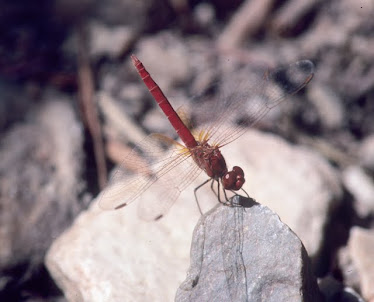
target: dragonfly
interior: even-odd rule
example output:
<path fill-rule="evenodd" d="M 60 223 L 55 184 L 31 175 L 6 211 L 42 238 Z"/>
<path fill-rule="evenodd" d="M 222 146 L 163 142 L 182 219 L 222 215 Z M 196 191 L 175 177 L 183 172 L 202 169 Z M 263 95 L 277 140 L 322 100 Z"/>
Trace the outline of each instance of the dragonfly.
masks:
<path fill-rule="evenodd" d="M 182 143 L 176 141 L 162 134 L 152 134 L 137 144 L 124 162 L 131 162 L 136 168 L 136 174 L 130 175 L 121 173 L 123 166 L 113 176 L 108 187 L 103 191 L 99 199 L 100 207 L 107 210 L 121 209 L 136 200 L 141 199 L 138 210 L 139 216 L 146 220 L 158 220 L 164 216 L 183 190 L 192 183 L 203 170 L 209 178 L 193 191 L 197 201 L 197 190 L 209 182 L 219 201 L 228 205 L 227 191 L 236 192 L 243 189 L 245 178 L 243 169 L 235 165 L 230 171 L 220 149 L 237 139 L 249 128 L 257 122 L 272 108 L 278 105 L 288 96 L 296 93 L 310 82 L 314 74 L 314 64 L 308 60 L 302 60 L 285 67 L 266 72 L 263 77 L 250 84 L 246 90 L 237 90 L 214 106 L 205 111 L 216 119 L 197 133 L 193 133 L 174 109 L 169 101 L 142 63 L 135 55 L 131 55 L 132 61 L 140 77 L 176 132 Z M 151 187 L 158 187 L 158 195 L 153 198 L 139 198 Z M 229 121 L 235 121 L 239 113 L 245 116 L 237 123 L 231 126 Z M 219 186 L 216 193 L 212 187 L 215 182 Z M 224 193 L 225 199 L 221 201 L 220 190 Z M 199 210 L 202 213 L 199 203 L 197 202 Z M 167 145 L 168 151 L 163 147 Z"/>

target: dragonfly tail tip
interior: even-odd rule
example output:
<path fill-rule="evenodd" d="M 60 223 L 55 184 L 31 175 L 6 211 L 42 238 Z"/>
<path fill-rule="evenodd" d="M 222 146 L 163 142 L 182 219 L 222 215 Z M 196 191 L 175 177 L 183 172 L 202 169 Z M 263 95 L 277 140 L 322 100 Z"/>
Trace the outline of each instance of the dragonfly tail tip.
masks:
<path fill-rule="evenodd" d="M 134 65 L 138 63 L 139 61 L 139 59 L 133 54 L 130 56 Z"/>

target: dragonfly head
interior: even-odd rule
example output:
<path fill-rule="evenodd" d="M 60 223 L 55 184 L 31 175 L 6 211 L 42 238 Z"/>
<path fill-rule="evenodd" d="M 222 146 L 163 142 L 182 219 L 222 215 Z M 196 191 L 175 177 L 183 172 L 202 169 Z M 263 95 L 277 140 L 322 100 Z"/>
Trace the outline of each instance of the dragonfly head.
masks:
<path fill-rule="evenodd" d="M 244 174 L 243 170 L 239 167 L 238 166 L 234 166 L 232 170 L 233 171 L 229 171 L 223 175 L 221 179 L 223 187 L 227 190 L 240 190 L 245 182 Z"/>

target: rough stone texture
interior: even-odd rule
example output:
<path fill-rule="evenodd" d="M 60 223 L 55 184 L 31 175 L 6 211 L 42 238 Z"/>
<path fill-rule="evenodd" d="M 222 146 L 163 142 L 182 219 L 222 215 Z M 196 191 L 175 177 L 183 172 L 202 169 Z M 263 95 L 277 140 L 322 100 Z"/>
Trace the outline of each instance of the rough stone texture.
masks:
<path fill-rule="evenodd" d="M 311 265 L 305 249 L 298 237 L 268 208 L 248 199 L 235 198 L 236 203 L 243 202 L 247 203 L 246 208 L 217 206 L 202 217 L 195 229 L 191 250 L 191 264 L 187 278 L 178 290 L 175 301 L 285 301 L 322 301 L 319 292 L 315 278 L 311 271 Z"/>
<path fill-rule="evenodd" d="M 351 230 L 350 237 L 348 245 L 352 260 L 359 273 L 361 281 L 360 286 L 363 298 L 369 301 L 374 301 L 374 263 L 373 259 L 374 251 L 374 229 L 369 230 L 358 227 L 353 227 Z"/>
<path fill-rule="evenodd" d="M 264 135 L 251 130 L 241 141 L 230 144 L 230 156 L 226 157 L 229 165 L 238 165 L 244 167 L 246 178 L 245 190 L 254 198 L 262 204 L 266 205 L 279 215 L 282 220 L 299 236 L 310 256 L 317 256 L 322 244 L 324 228 L 328 223 L 332 209 L 338 206 L 342 196 L 341 186 L 336 171 L 318 154 L 306 149 L 290 145 L 280 138 L 272 135 Z M 225 148 L 222 153 L 225 154 Z"/>
<path fill-rule="evenodd" d="M 88 211 L 81 214 L 69 230 L 68 230 L 53 243 L 46 257 L 46 264 L 51 274 L 58 285 L 63 291 L 69 302 L 76 301 L 98 302 L 107 301 L 115 302 L 130 301 L 172 301 L 178 286 L 183 280 L 184 274 L 188 267 L 188 254 L 193 227 L 198 219 L 199 214 L 191 198 L 191 191 L 187 198 L 185 193 L 171 210 L 166 217 L 156 222 L 148 223 L 138 218 L 136 205 L 132 205 L 125 209 L 118 211 L 102 211 L 95 202 Z M 156 202 L 152 195 L 152 190 L 147 197 Z"/>
<path fill-rule="evenodd" d="M 55 97 L 53 101 L 47 102 L 37 111 L 35 120 L 15 126 L 1 139 L 0 156 L 0 227 L 0 269 L 2 273 L 1 289 L 3 294 L 13 289 L 17 292 L 17 286 L 31 277 L 33 271 L 39 270 L 43 263 L 45 252 L 52 242 L 72 220 L 78 211 L 77 196 L 81 189 L 81 183 L 77 180 L 81 172 L 80 158 L 82 149 L 82 131 L 71 108 L 67 102 Z M 17 268 L 18 273 L 12 275 L 13 268 Z"/>
<path fill-rule="evenodd" d="M 137 215 L 137 201 L 125 208 L 114 212 L 100 210 L 95 202 L 89 210 L 81 214 L 72 227 L 56 240 L 49 251 L 46 261 L 49 271 L 69 301 L 140 301 L 170 301 L 174 299 L 176 290 L 183 280 L 188 267 L 189 252 L 193 228 L 198 220 L 199 214 L 193 199 L 193 189 L 207 178 L 202 175 L 193 184 L 182 192 L 179 200 L 165 217 L 156 222 L 148 223 L 139 219 Z M 328 220 L 327 212 L 339 190 L 334 181 L 334 173 L 327 163 L 309 151 L 291 146 L 275 136 L 262 134 L 255 131 L 251 131 L 242 136 L 241 143 L 232 143 L 227 151 L 223 150 L 229 165 L 238 164 L 245 170 L 247 182 L 245 188 L 256 201 L 266 203 L 278 210 L 283 217 L 282 221 L 292 226 L 301 238 L 307 242 L 310 250 L 314 252 L 321 249 L 323 228 Z M 217 203 L 216 198 L 207 185 L 198 191 L 198 197 L 204 212 Z M 158 192 L 152 191 L 152 187 L 141 198 L 152 204 Z M 245 154 L 242 150 L 249 150 Z"/>
<path fill-rule="evenodd" d="M 265 1 L 261 0 L 207 1 L 199 4 L 195 1 L 113 0 L 102 1 L 86 0 L 1 1 L 0 28 L 4 28 L 0 40 L 0 117 L 1 141 L 14 129 L 17 123 L 28 124 L 40 105 L 39 96 L 52 87 L 72 95 L 86 86 L 76 78 L 76 70 L 80 68 L 76 55 L 77 45 L 68 41 L 80 26 L 89 27 L 92 22 L 102 25 L 105 32 L 112 36 L 104 48 L 93 45 L 87 52 L 99 50 L 90 64 L 95 83 L 94 88 L 104 92 L 117 101 L 129 116 L 128 120 L 147 133 L 153 128 L 145 121 L 156 106 L 130 64 L 129 54 L 134 53 L 148 65 L 154 63 L 152 73 L 156 80 L 162 74 L 163 82 L 173 90 L 167 96 L 197 94 L 213 82 L 220 81 L 229 84 L 227 80 L 243 66 L 268 68 L 305 58 L 312 60 L 317 68 L 313 81 L 302 91 L 274 109 L 260 125 L 268 130 L 282 133 L 296 144 L 306 144 L 311 149 L 317 149 L 332 162 L 339 172 L 350 166 L 364 168 L 365 177 L 371 184 L 374 168 L 374 140 L 370 136 L 374 131 L 374 62 L 373 15 L 374 1 L 340 0 L 305 0 Z M 357 207 L 342 213 L 338 195 L 324 176 L 320 178 L 324 188 L 312 179 L 311 192 L 303 195 L 299 193 L 309 187 L 309 170 L 314 175 L 322 174 L 310 163 L 305 173 L 297 173 L 299 161 L 294 162 L 280 150 L 279 161 L 288 161 L 279 172 L 272 174 L 274 159 L 268 168 L 262 163 L 267 161 L 253 155 L 254 165 L 230 154 L 231 145 L 223 151 L 229 163 L 235 164 L 240 160 L 247 177 L 246 189 L 254 185 L 250 194 L 260 202 L 276 200 L 284 218 L 293 213 L 301 221 L 292 220 L 309 251 L 318 251 L 313 255 L 320 255 L 321 247 L 332 257 L 312 257 L 320 263 L 335 256 L 336 238 L 348 230 L 328 223 L 333 221 L 347 222 L 343 227 L 355 225 L 373 226 L 373 214 L 356 215 Z M 58 175 L 50 167 L 49 155 L 43 160 L 30 161 L 22 158 L 20 163 L 31 165 L 20 168 L 15 161 L 5 167 L 21 170 L 17 187 L 11 186 L 10 194 L 24 192 L 39 204 L 45 200 L 43 195 L 47 190 L 50 200 L 61 200 L 60 196 L 54 196 L 54 181 L 48 178 Z M 115 141 L 125 143 L 134 141 L 130 126 L 114 132 L 105 118 L 102 125 L 105 140 L 111 147 Z M 23 230 L 29 208 L 19 206 L 14 198 L 1 209 L 12 213 L 11 227 L 18 222 Z M 217 48 L 217 41 L 234 23 L 239 24 L 232 34 L 242 39 L 233 50 L 224 52 Z M 344 284 L 353 287 L 347 277 L 353 275 L 348 268 L 330 261 L 322 264 L 325 273 L 330 273 L 337 277 L 344 270 Z M 45 283 L 34 277 L 31 297 L 23 298 L 32 301 L 50 299 L 50 294 L 45 295 Z M 30 169 L 35 161 L 46 178 L 32 178 L 40 194 L 28 193 Z M 343 195 L 343 205 L 357 204 L 357 195 L 366 191 L 352 183 L 355 190 L 349 189 L 355 199 L 353 204 L 350 194 Z M 61 192 L 72 192 L 64 183 L 75 184 L 81 180 L 66 174 L 66 183 L 59 172 Z M 18 132 L 18 143 L 28 145 L 37 135 L 29 132 L 25 135 Z M 35 141 L 36 148 L 43 148 L 58 136 L 51 135 Z M 54 226 L 46 223 L 41 227 L 36 227 L 31 230 L 47 235 Z M 87 162 L 93 163 L 93 156 L 88 143 L 85 147 Z M 90 165 L 83 176 L 88 181 L 95 181 Z M 49 215 L 53 223 L 58 223 L 57 213 L 65 213 L 59 208 Z M 124 28 L 129 28 L 134 39 L 126 44 Z M 325 205 L 314 205 L 313 197 L 321 193 L 320 200 L 326 200 Z M 45 245 L 41 235 L 36 234 L 32 244 Z M 9 273 L 5 274 L 0 273 L 0 286 L 8 282 Z M 238 154 L 257 147 L 243 143 Z M 218 89 L 209 90 L 209 96 L 221 95 Z M 294 203 L 290 202 L 294 190 L 299 194 Z M 61 145 L 63 151 L 71 144 L 69 139 Z M 96 188 L 89 186 L 84 194 L 92 194 Z M 268 152 L 258 149 L 259 156 L 268 157 Z M 188 100 L 193 110 L 201 104 Z M 300 180 L 292 181 L 291 173 L 299 175 Z M 65 199 L 59 205 L 69 207 L 70 202 Z M 313 221 L 309 235 L 305 225 Z M 126 48 L 120 52 L 121 36 Z M 0 301 L 18 301 L 21 299 L 3 299 L 0 295 Z M 42 221 L 47 217 L 38 214 L 34 216 Z M 89 133 L 85 132 L 85 142 L 90 142 Z M 42 253 L 30 253 L 26 260 Z M 255 14 L 255 18 L 247 18 L 256 11 L 265 13 Z M 33 152 L 22 152 L 34 159 Z M 1 248 L 7 248 L 6 241 L 1 241 Z M 270 10 L 265 4 L 270 2 L 274 3 Z M 280 184 L 285 190 L 273 190 Z M 264 166 L 270 176 L 260 171 Z M 75 166 L 67 164 L 64 169 L 68 170 Z M 118 40 L 115 32 L 122 28 Z M 118 151 L 117 162 L 123 161 Z M 202 197 L 203 207 L 209 208 Z M 65 125 L 65 135 L 70 134 Z M 256 180 L 256 174 L 264 180 Z M 246 26 L 252 27 L 248 34 Z M 18 268 L 13 273 L 20 275 Z M 22 278 L 12 277 L 17 282 Z M 143 44 L 151 39 L 153 43 Z"/>

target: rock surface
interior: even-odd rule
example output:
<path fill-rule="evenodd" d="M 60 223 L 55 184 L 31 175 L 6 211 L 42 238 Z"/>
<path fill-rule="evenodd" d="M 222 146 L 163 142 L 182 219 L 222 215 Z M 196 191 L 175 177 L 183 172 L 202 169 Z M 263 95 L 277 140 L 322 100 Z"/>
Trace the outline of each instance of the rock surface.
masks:
<path fill-rule="evenodd" d="M 358 227 L 353 227 L 351 230 L 350 238 L 348 243 L 348 247 L 351 255 L 352 261 L 357 269 L 359 273 L 361 281 L 360 286 L 363 298 L 369 301 L 374 301 L 374 263 L 373 259 L 374 251 L 374 229 L 369 230 Z"/>
<path fill-rule="evenodd" d="M 239 206 L 233 207 L 217 206 L 202 217 L 196 227 L 194 233 L 191 250 L 191 264 L 187 278 L 178 290 L 175 301 L 181 302 L 190 301 L 309 301 L 322 301 L 315 278 L 312 273 L 310 262 L 303 244 L 295 234 L 268 208 L 248 199 L 235 197 L 233 203 L 238 204 L 248 203 L 245 208 Z"/>
<path fill-rule="evenodd" d="M 349 166 L 342 171 L 342 179 L 344 184 L 348 191 L 352 194 L 355 199 L 354 207 L 357 213 L 360 217 L 364 218 L 368 217 L 374 213 L 374 183 L 372 179 L 364 170 L 364 169 L 358 166 Z"/>
<path fill-rule="evenodd" d="M 374 134 L 372 134 L 365 138 L 361 144 L 359 150 L 358 149 L 359 154 L 359 158 L 361 162 L 362 165 L 366 168 L 372 171 L 374 171 Z"/>
<path fill-rule="evenodd" d="M 188 267 L 188 254 L 193 227 L 198 219 L 199 214 L 195 206 L 191 204 L 191 199 L 182 195 L 180 202 L 172 208 L 166 217 L 156 222 L 149 223 L 138 218 L 136 205 L 132 205 L 121 211 L 102 211 L 95 202 L 89 210 L 81 214 L 72 227 L 56 240 L 51 247 L 46 258 L 46 264 L 48 269 L 58 285 L 63 291 L 69 302 L 84 301 L 94 302 L 109 301 L 113 302 L 132 301 L 172 301 L 177 287 L 183 280 L 183 276 Z M 147 197 L 156 202 L 150 193 Z"/>
<path fill-rule="evenodd" d="M 56 240 L 50 249 L 46 259 L 47 268 L 69 301 L 138 301 L 142 299 L 146 301 L 170 301 L 174 299 L 176 290 L 184 279 L 187 269 L 193 229 L 200 216 L 192 198 L 192 190 L 207 178 L 203 176 L 182 192 L 179 200 L 164 218 L 156 222 L 148 223 L 138 219 L 136 202 L 142 204 L 142 200 L 137 201 L 125 208 L 114 212 L 101 210 L 95 202 L 88 211 L 81 214 L 72 227 Z M 245 188 L 257 201 L 267 203 L 280 212 L 281 219 L 295 230 L 297 235 L 308 244 L 307 249 L 314 253 L 322 248 L 323 228 L 328 222 L 328 210 L 340 190 L 332 170 L 328 164 L 315 154 L 303 149 L 291 146 L 279 138 L 254 131 L 250 131 L 242 136 L 241 143 L 232 143 L 227 151 L 223 150 L 229 165 L 238 164 L 246 171 L 247 182 Z M 218 202 L 208 186 L 199 190 L 198 197 L 204 211 L 210 208 Z M 141 198 L 147 201 L 149 205 L 157 202 L 154 197 L 158 192 L 152 191 L 152 186 Z M 264 228 L 265 220 L 258 225 L 254 224 L 253 229 Z M 241 151 L 247 149 L 246 153 Z"/>
<path fill-rule="evenodd" d="M 9 299 L 13 299 L 22 293 L 17 289 L 36 272 L 42 270 L 44 255 L 52 242 L 71 222 L 80 209 L 77 202 L 77 196 L 82 188 L 82 184 L 78 181 L 81 171 L 80 158 L 82 149 L 82 131 L 71 108 L 66 100 L 53 96 L 38 109 L 35 119 L 27 123 L 11 128 L 1 140 L 0 149 L 0 209 L 0 269 L 2 273 L 0 301 L 3 293 Z"/>
<path fill-rule="evenodd" d="M 331 167 L 325 159 L 316 153 L 306 149 L 290 145 L 278 137 L 260 134 L 251 130 L 242 140 L 242 144 L 235 142 L 230 145 L 231 156 L 226 156 L 229 165 L 237 165 L 245 167 L 246 177 L 245 189 L 249 195 L 276 212 L 285 223 L 299 236 L 310 256 L 318 259 L 323 243 L 325 227 L 329 222 L 332 209 L 338 208 L 342 197 L 342 190 L 337 172 Z M 225 148 L 222 153 L 225 154 Z"/>
<path fill-rule="evenodd" d="M 128 46 L 133 38 L 134 33 L 130 27 L 123 26 L 119 26 L 112 28 L 107 27 L 103 24 L 93 22 L 90 25 L 90 54 L 92 57 L 94 59 L 106 56 L 110 58 L 116 58 L 120 56 L 124 50 L 128 49 Z"/>
<path fill-rule="evenodd" d="M 363 298 L 356 292 L 350 287 L 346 287 L 341 283 L 336 280 L 330 276 L 327 276 L 319 281 L 319 286 L 326 302 L 365 302 Z"/>
<path fill-rule="evenodd" d="M 306 160 L 300 148 L 276 143 L 266 144 L 256 140 L 238 142 L 238 152 L 232 144 L 223 150 L 230 165 L 240 164 L 246 173 L 246 190 L 259 202 L 269 204 L 304 242 L 319 277 L 330 276 L 361 293 L 359 283 L 361 270 L 337 261 L 336 248 L 348 249 L 348 233 L 352 226 L 372 227 L 374 223 L 371 204 L 374 169 L 374 42 L 372 38 L 374 1 L 340 0 L 323 1 L 271 0 L 197 1 L 67 0 L 43 1 L 2 1 L 0 5 L 0 28 L 5 29 L 0 36 L 0 120 L 1 142 L 0 175 L 1 211 L 0 215 L 1 239 L 0 301 L 54 301 L 63 293 L 49 289 L 48 276 L 40 262 L 48 245 L 64 226 L 70 226 L 78 207 L 85 204 L 85 197 L 97 193 L 97 176 L 95 172 L 92 139 L 97 137 L 88 131 L 82 132 L 84 147 L 78 155 L 68 150 L 78 148 L 71 136 L 80 133 L 69 127 L 91 119 L 89 113 L 71 99 L 75 96 L 104 94 L 117 103 L 110 109 L 100 100 L 100 117 L 96 126 L 101 128 L 107 152 L 95 158 L 115 164 L 124 162 L 123 155 L 136 141 L 135 137 L 162 128 L 163 134 L 176 133 L 164 131 L 154 113 L 157 106 L 131 64 L 130 54 L 134 53 L 142 60 L 177 109 L 180 105 L 169 96 L 183 96 L 189 99 L 183 104 L 192 114 L 192 122 L 198 118 L 197 110 L 203 102 L 195 102 L 193 96 L 202 94 L 207 89 L 208 101 L 222 95 L 221 84 L 211 87 L 216 83 L 224 83 L 235 92 L 236 75 L 241 74 L 251 83 L 247 69 L 261 77 L 262 70 L 308 58 L 316 64 L 316 75 L 307 87 L 272 110 L 257 126 L 270 132 L 280 133 L 294 143 L 318 151 L 334 165 L 334 170 L 316 155 L 310 160 Z M 67 97 L 82 121 L 64 119 L 65 110 L 50 115 L 50 123 L 34 123 L 43 96 L 50 88 Z M 172 227 L 174 231 L 181 225 L 180 233 L 187 237 L 192 236 L 183 220 L 194 219 L 186 209 L 195 208 L 191 203 L 192 187 L 186 191 L 189 198 L 181 197 L 188 203 Z M 19 263 L 33 263 L 44 272 L 30 276 L 29 270 L 20 272 Z M 210 209 L 209 199 L 215 201 L 208 187 L 206 199 L 200 193 L 201 203 L 205 210 Z M 78 55 L 77 49 L 84 49 L 90 61 L 87 65 Z M 3 295 L 11 283 L 17 285 L 11 289 L 19 298 Z M 340 194 L 340 185 L 333 185 L 342 174 L 345 188 Z M 123 229 L 129 226 L 111 221 L 113 228 Z M 169 237 L 157 244 L 169 248 Z M 76 168 L 85 165 L 88 169 L 78 175 Z M 84 80 L 83 74 L 91 74 L 93 82 Z M 66 248 L 66 262 L 74 245 Z M 62 132 L 47 133 L 56 125 Z M 179 270 L 183 280 L 187 264 Z M 274 149 L 275 156 L 265 149 L 267 145 Z M 127 118 L 117 119 L 121 112 L 126 112 Z M 116 277 L 116 267 L 107 266 Z M 91 184 L 80 191 L 80 183 Z M 251 152 L 249 162 L 243 153 Z M 91 31 L 96 36 L 91 39 L 87 36 Z M 98 173 L 102 183 L 105 173 Z M 319 169 L 321 161 L 327 169 Z M 229 41 L 222 49 L 222 40 Z M 175 297 L 175 289 L 168 297 Z M 130 244 L 137 246 L 135 238 Z"/>

